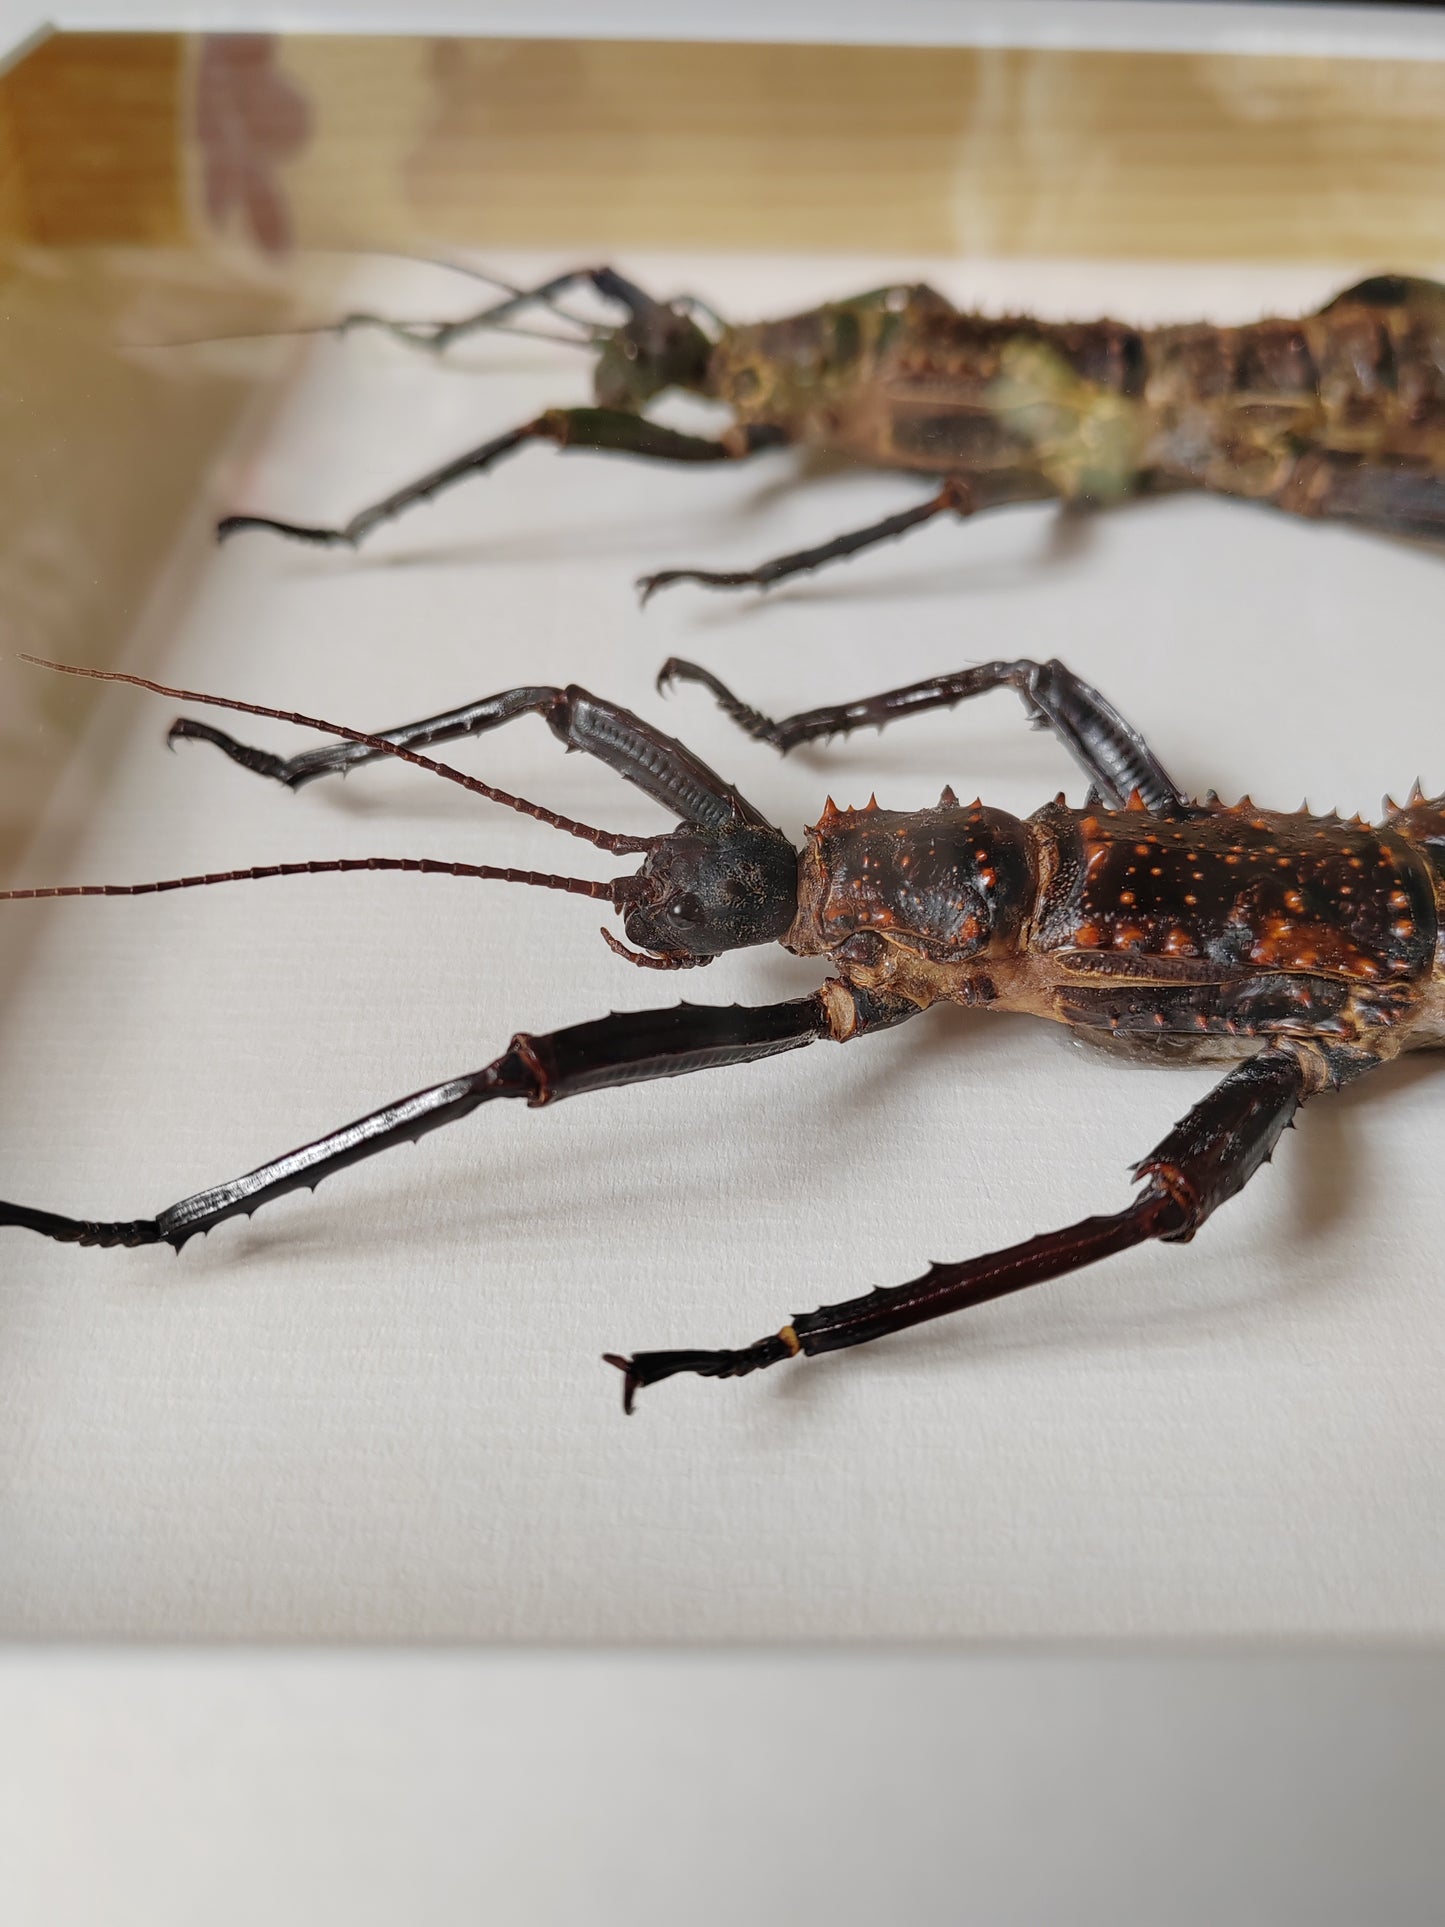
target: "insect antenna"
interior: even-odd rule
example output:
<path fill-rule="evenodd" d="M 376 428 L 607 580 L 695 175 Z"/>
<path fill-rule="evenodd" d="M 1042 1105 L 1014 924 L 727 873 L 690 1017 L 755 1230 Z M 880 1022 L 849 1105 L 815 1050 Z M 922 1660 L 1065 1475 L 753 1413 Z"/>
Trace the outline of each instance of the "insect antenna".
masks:
<path fill-rule="evenodd" d="M 491 309 L 465 319 L 468 333 L 478 329 L 593 349 L 611 338 L 613 330 L 570 312 L 547 286 L 526 289 L 495 273 L 449 260 L 397 250 L 368 249 L 367 253 L 441 269 L 471 279 L 500 292 L 505 298 Z M 455 324 L 430 321 L 402 321 L 368 312 L 355 312 L 332 322 L 176 339 L 139 345 L 162 347 L 186 347 L 249 340 L 330 335 L 342 335 L 357 327 L 375 327 L 423 345 Z M 506 317 L 526 306 L 537 306 L 582 332 L 576 335 L 562 335 L 511 325 Z"/>
<path fill-rule="evenodd" d="M 631 879 L 603 882 L 512 868 L 426 858 L 394 858 L 376 857 L 288 862 L 132 884 L 104 884 L 0 889 L 0 901 L 109 896 L 139 896 L 234 882 L 293 876 L 356 872 L 395 871 L 521 883 L 619 903 L 621 884 Z"/>
<path fill-rule="evenodd" d="M 129 343 L 131 347 L 180 348 L 261 340 L 342 335 L 360 326 L 373 326 L 409 334 L 413 340 L 426 340 L 425 331 L 438 325 L 428 320 L 396 320 L 362 312 L 335 321 L 296 325 L 288 328 L 245 330 L 191 337 L 179 337 L 158 341 Z M 527 327 L 485 317 L 468 317 L 468 328 L 484 329 L 492 333 L 593 350 L 612 337 L 613 330 L 587 322 L 558 308 L 557 317 L 586 332 L 573 335 Z"/>
<path fill-rule="evenodd" d="M 437 268 L 479 282 L 504 294 L 508 299 L 497 307 L 500 312 L 519 302 L 542 306 L 558 317 L 587 329 L 593 325 L 570 313 L 547 287 L 527 289 L 512 281 L 493 272 L 460 262 L 402 250 L 385 250 L 369 249 L 365 251 L 389 258 Z"/>
<path fill-rule="evenodd" d="M 640 838 L 602 830 L 491 785 L 439 761 L 378 736 L 370 735 L 339 724 L 296 712 L 172 686 L 128 672 L 62 663 L 22 653 L 20 660 L 66 675 L 127 684 L 174 700 L 215 707 L 298 725 L 373 749 L 434 773 L 468 790 L 615 854 L 644 854 L 656 848 L 665 837 Z"/>

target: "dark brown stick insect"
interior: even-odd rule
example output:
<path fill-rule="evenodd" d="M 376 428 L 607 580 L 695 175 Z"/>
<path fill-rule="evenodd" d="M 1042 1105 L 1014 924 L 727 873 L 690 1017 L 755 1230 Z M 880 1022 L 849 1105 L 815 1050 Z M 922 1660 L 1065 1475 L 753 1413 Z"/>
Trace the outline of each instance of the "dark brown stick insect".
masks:
<path fill-rule="evenodd" d="M 759 589 L 862 551 L 947 513 L 963 517 L 1008 503 L 1047 499 L 1102 506 L 1136 495 L 1198 488 L 1306 516 L 1342 518 L 1401 533 L 1445 538 L 1445 286 L 1387 273 L 1349 287 L 1314 314 L 1229 328 L 1204 323 L 1143 329 L 1107 320 L 1072 325 L 962 313 L 928 286 L 890 286 L 771 323 L 725 325 L 690 297 L 663 304 L 608 267 L 573 271 L 449 324 L 397 323 L 369 314 L 350 315 L 338 327 L 376 326 L 435 352 L 534 306 L 553 308 L 572 287 L 585 284 L 625 313 L 617 328 L 586 326 L 580 342 L 597 350 L 593 407 L 551 410 L 470 450 L 330 528 L 243 514 L 223 519 L 218 535 L 256 527 L 315 544 L 356 545 L 380 525 L 536 441 L 682 464 L 736 461 L 790 443 L 940 478 L 936 491 L 915 506 L 818 545 L 742 570 L 669 569 L 641 579 L 642 597 L 676 581 Z M 646 418 L 647 405 L 670 389 L 726 405 L 733 423 L 717 438 L 680 433 Z"/>
<path fill-rule="evenodd" d="M 695 967 L 737 948 L 775 942 L 836 972 L 812 995 L 764 1007 L 679 1006 L 611 1016 L 543 1035 L 520 1033 L 491 1064 L 406 1097 L 238 1177 L 137 1221 L 98 1221 L 0 1203 L 0 1223 L 83 1245 L 183 1245 L 195 1234 L 504 1097 L 541 1106 L 588 1091 L 762 1059 L 824 1039 L 845 1043 L 896 1026 L 941 1001 L 1027 1012 L 1134 1051 L 1234 1062 L 1216 1086 L 1133 1169 L 1141 1189 L 1130 1206 L 962 1263 L 935 1264 L 913 1281 L 791 1318 L 775 1333 L 740 1349 L 650 1351 L 618 1357 L 629 1411 L 639 1388 L 682 1372 L 722 1378 L 865 1342 L 1064 1274 L 1149 1239 L 1183 1243 L 1266 1162 L 1301 1104 L 1409 1050 L 1445 1044 L 1445 958 L 1439 924 L 1445 893 L 1445 796 L 1390 806 L 1383 825 L 1190 799 L 1112 705 L 1058 662 L 1000 661 L 775 724 L 740 702 L 706 670 L 672 661 L 662 679 L 701 682 L 748 733 L 782 750 L 1013 687 L 1033 721 L 1052 730 L 1087 772 L 1091 788 L 1082 810 L 1055 799 L 1025 821 L 944 792 L 936 808 L 913 812 L 827 807 L 799 850 L 746 799 L 673 739 L 578 688 L 524 687 L 373 737 L 282 712 L 116 676 L 160 693 L 315 726 L 345 740 L 284 759 L 183 717 L 169 737 L 208 740 L 245 768 L 293 787 L 386 755 L 402 757 L 614 852 L 642 856 L 641 869 L 608 883 L 415 859 L 272 865 L 237 877 L 368 867 L 426 869 L 543 885 L 607 900 L 622 917 L 627 943 L 603 934 L 620 954 L 656 970 Z M 564 746 L 594 755 L 680 819 L 677 829 L 646 839 L 608 834 L 494 789 L 421 754 L 423 747 L 487 731 L 526 713 L 542 716 Z M 196 876 L 167 883 L 3 892 L 8 897 L 126 894 L 230 880 Z"/>

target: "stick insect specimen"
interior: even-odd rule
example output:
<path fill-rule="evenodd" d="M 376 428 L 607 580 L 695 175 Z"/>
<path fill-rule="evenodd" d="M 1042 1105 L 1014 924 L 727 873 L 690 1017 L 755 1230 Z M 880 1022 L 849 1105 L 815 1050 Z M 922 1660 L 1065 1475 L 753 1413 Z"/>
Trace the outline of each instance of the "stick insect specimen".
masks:
<path fill-rule="evenodd" d="M 551 409 L 434 469 L 336 526 L 305 525 L 252 514 L 226 516 L 217 534 L 264 528 L 308 543 L 357 545 L 377 527 L 535 441 L 685 465 L 741 460 L 782 444 L 800 444 L 937 478 L 938 487 L 915 506 L 817 545 L 741 570 L 669 569 L 641 579 L 642 597 L 681 580 L 716 587 L 765 587 L 900 536 L 943 514 L 965 517 L 1002 504 L 1043 499 L 1100 506 L 1145 493 L 1197 488 L 1311 517 L 1343 518 L 1398 532 L 1445 538 L 1445 287 L 1423 279 L 1380 274 L 1345 290 L 1314 314 L 1229 328 L 1200 323 L 1145 329 L 1106 320 L 1072 325 L 962 313 L 927 286 L 892 286 L 765 324 L 725 325 L 690 297 L 661 303 L 610 268 L 576 270 L 448 324 L 402 323 L 367 314 L 350 315 L 338 327 L 374 326 L 435 351 L 537 305 L 552 309 L 572 286 L 587 285 L 626 315 L 613 329 L 586 325 L 581 344 L 597 349 L 593 407 Z M 724 404 L 733 423 L 716 438 L 680 433 L 647 418 L 646 406 L 670 389 Z"/>
<path fill-rule="evenodd" d="M 1133 1169 L 1141 1190 L 1126 1208 L 788 1320 L 774 1333 L 739 1349 L 671 1349 L 608 1357 L 625 1375 L 625 1397 L 677 1373 L 736 1378 L 802 1355 L 847 1348 L 1051 1279 L 1150 1239 L 1183 1243 L 1254 1175 L 1306 1099 L 1351 1082 L 1402 1051 L 1445 1044 L 1445 953 L 1438 938 L 1445 891 L 1445 796 L 1389 806 L 1384 825 L 1192 800 L 1107 700 L 1058 662 L 1001 661 L 774 723 L 742 703 L 708 671 L 673 661 L 663 678 L 702 683 L 747 732 L 781 750 L 1013 687 L 1033 720 L 1053 731 L 1087 772 L 1091 792 L 1082 810 L 1053 800 L 1026 821 L 952 795 L 919 812 L 827 807 L 799 850 L 746 799 L 681 745 L 581 688 L 522 687 L 375 737 L 283 712 L 112 675 L 163 694 L 318 727 L 343 740 L 285 759 L 183 717 L 169 737 L 207 740 L 247 769 L 293 788 L 386 755 L 413 762 L 642 865 L 609 883 L 420 859 L 287 864 L 160 883 L 5 891 L 7 897 L 128 894 L 250 877 L 372 867 L 434 870 L 559 888 L 606 901 L 622 916 L 626 940 L 606 940 L 632 963 L 659 970 L 694 968 L 736 948 L 776 942 L 835 971 L 813 994 L 764 1007 L 680 1005 L 601 1018 L 543 1035 L 520 1032 L 491 1064 L 418 1092 L 148 1218 L 106 1222 L 0 1202 L 0 1224 L 84 1245 L 173 1245 L 375 1153 L 458 1120 L 494 1099 L 521 1098 L 534 1107 L 628 1083 L 750 1062 L 826 1039 L 846 1043 L 909 1021 L 940 1001 L 1028 1012 L 1135 1051 L 1234 1061 L 1219 1083 Z M 681 820 L 651 839 L 610 834 L 502 792 L 424 756 L 423 747 L 490 730 L 527 713 L 541 716 L 564 745 L 594 755 Z"/>

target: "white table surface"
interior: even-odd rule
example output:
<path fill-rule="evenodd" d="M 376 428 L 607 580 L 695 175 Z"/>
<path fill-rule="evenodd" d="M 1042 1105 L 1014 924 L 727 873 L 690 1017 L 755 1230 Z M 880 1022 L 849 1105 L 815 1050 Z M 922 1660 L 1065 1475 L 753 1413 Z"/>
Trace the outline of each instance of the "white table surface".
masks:
<path fill-rule="evenodd" d="M 1445 1866 L 1437 1812 L 1445 1755 L 1445 1664 L 1437 1655 L 776 1653 L 539 1653 L 53 1650 L 0 1655 L 0 1892 L 13 1927 L 213 1927 L 513 1923 L 531 1927 L 797 1927 L 955 1926 L 1098 1927 L 1167 1922 L 1169 1927 L 1437 1927 Z"/>
<path fill-rule="evenodd" d="M 531 1111 L 504 1105 L 186 1247 L 98 1253 L 0 1233 L 0 1634 L 613 1641 L 1190 1635 L 1439 1636 L 1445 1612 L 1439 1069 L 1416 1059 L 1308 1112 L 1272 1167 L 1190 1247 L 1152 1250 L 879 1346 L 725 1385 L 681 1379 L 647 1393 L 627 1423 L 602 1350 L 746 1342 L 811 1306 L 1126 1200 L 1125 1170 L 1210 1083 L 1210 1071 L 1125 1067 L 1029 1021 L 942 1011 L 893 1036 Z M 792 457 L 697 472 L 533 451 L 347 554 L 316 554 L 250 535 L 212 552 L 203 531 L 218 507 L 333 517 L 545 404 L 585 398 L 583 358 L 521 341 L 478 345 L 443 367 L 377 339 L 299 350 L 295 388 L 269 433 L 220 476 L 126 660 L 161 677 L 376 728 L 522 681 L 579 679 L 678 732 L 794 833 L 833 795 L 916 807 L 945 783 L 1022 812 L 1081 778 L 1009 697 L 782 762 L 734 733 L 699 690 L 659 701 L 650 678 L 668 652 L 696 655 L 773 711 L 856 695 L 999 652 L 1063 655 L 1140 723 L 1181 780 L 1273 804 L 1375 809 L 1382 791 L 1444 780 L 1445 562 L 1423 548 L 1207 500 L 1166 500 L 1071 524 L 1034 507 L 929 531 L 761 600 L 676 590 L 639 613 L 629 583 L 650 564 L 750 562 L 914 501 L 917 481 L 850 470 L 796 483 Z M 0 1012 L 0 1183 L 8 1196 L 86 1215 L 137 1216 L 501 1050 L 511 1035 L 677 998 L 755 1002 L 802 993 L 820 973 L 778 951 L 750 951 L 680 981 L 632 973 L 601 945 L 596 907 L 563 896 L 447 880 L 370 877 L 265 883 L 137 901 L 7 906 L 0 934 L 17 985 Z M 287 796 L 198 745 L 162 752 L 172 705 L 118 687 L 99 706 L 86 760 L 109 771 L 101 795 L 79 765 L 24 865 L 26 881 L 131 880 L 290 858 L 401 853 L 567 868 L 585 848 L 400 767 Z M 1327 295 L 1340 273 L 918 263 L 960 298 L 1078 313 L 1242 316 Z M 647 803 L 529 721 L 455 753 L 463 766 L 616 829 L 661 827 Z M 623 265 L 665 290 L 688 284 L 744 316 L 897 275 L 897 263 L 633 260 Z M 418 314 L 439 283 L 384 264 L 358 278 L 356 294 Z M 259 725 L 253 737 L 286 748 L 315 739 Z"/>

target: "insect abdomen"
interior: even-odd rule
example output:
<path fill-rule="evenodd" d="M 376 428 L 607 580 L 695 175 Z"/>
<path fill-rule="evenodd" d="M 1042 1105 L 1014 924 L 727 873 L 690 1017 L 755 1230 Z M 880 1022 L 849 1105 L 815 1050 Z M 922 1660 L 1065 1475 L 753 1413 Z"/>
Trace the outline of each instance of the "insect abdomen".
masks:
<path fill-rule="evenodd" d="M 1223 974 L 1302 973 L 1381 987 L 1425 979 L 1434 965 L 1437 934 L 1436 874 L 1410 839 L 1391 826 L 1379 830 L 1357 821 L 1260 811 L 1247 801 L 1177 824 L 1134 811 L 1041 812 L 1058 842 L 1060 863 L 1038 922 L 1036 942 L 1047 950 L 1104 958 L 1156 959 L 1176 969 L 1194 965 Z"/>
<path fill-rule="evenodd" d="M 1005 496 L 1039 493 L 1105 500 L 1129 493 L 1138 480 L 1145 422 L 1141 402 L 1145 365 L 1142 334 L 1120 323 L 1050 324 L 1026 317 L 998 319 L 963 314 L 924 312 L 909 316 L 879 363 L 875 406 L 859 417 L 873 446 L 855 451 L 895 466 L 930 472 L 1009 477 Z M 1023 487 L 1024 477 L 1034 477 L 1034 490 Z"/>
<path fill-rule="evenodd" d="M 1155 330 L 1146 337 L 1148 372 L 1145 391 L 1151 417 L 1150 462 L 1160 474 L 1241 496 L 1273 496 L 1284 484 L 1303 442 L 1320 451 L 1378 461 L 1391 456 L 1437 461 L 1445 433 L 1445 289 L 1430 281 L 1382 275 L 1343 292 L 1316 314 L 1297 320 L 1269 319 L 1237 328 L 1196 325 Z"/>
<path fill-rule="evenodd" d="M 1386 821 L 1390 829 L 1418 851 L 1429 867 L 1435 892 L 1437 936 L 1435 971 L 1438 980 L 1445 981 L 1445 797 L 1425 798 L 1418 789 L 1404 807 L 1390 805 Z"/>

